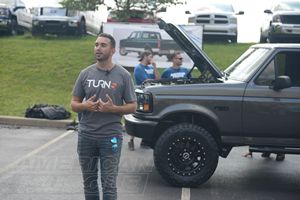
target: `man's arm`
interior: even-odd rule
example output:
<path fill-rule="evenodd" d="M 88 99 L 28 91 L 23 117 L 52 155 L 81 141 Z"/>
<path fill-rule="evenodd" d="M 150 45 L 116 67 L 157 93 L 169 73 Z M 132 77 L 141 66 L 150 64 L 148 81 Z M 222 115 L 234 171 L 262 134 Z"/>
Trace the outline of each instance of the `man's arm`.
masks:
<path fill-rule="evenodd" d="M 123 105 L 119 106 L 115 105 L 112 100 L 109 96 L 108 94 L 107 97 L 108 101 L 107 102 L 103 102 L 100 98 L 97 102 L 98 104 L 98 111 L 103 112 L 109 112 L 123 115 L 124 114 L 129 114 L 135 112 L 137 108 L 137 103 L 135 102 L 129 102 Z"/>
<path fill-rule="evenodd" d="M 157 66 L 155 62 L 150 63 L 152 64 L 154 70 L 155 80 L 161 79 L 160 78 L 160 74 L 157 68 Z"/>
<path fill-rule="evenodd" d="M 88 99 L 87 100 L 83 102 L 83 99 L 81 97 L 73 96 L 71 100 L 71 107 L 74 112 L 81 112 L 86 111 L 97 112 L 98 110 L 97 102 L 95 102 L 96 98 L 96 95 L 94 95 Z"/>

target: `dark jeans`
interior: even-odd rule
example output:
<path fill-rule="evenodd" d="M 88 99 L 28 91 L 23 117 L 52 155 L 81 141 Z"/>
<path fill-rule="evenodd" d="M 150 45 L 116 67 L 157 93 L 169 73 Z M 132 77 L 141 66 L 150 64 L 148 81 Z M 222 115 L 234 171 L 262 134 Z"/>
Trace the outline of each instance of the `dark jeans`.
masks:
<path fill-rule="evenodd" d="M 98 164 L 100 159 L 100 171 L 103 196 L 103 200 L 117 200 L 117 191 L 116 184 L 118 171 L 118 167 L 121 153 L 122 140 L 122 136 L 117 136 L 117 143 L 113 143 L 116 141 L 111 141 L 113 137 L 101 138 L 94 138 L 86 136 L 78 135 L 78 142 L 77 151 L 79 156 L 79 160 L 83 177 L 85 200 L 99 200 L 100 198 L 99 193 L 98 180 Z"/>

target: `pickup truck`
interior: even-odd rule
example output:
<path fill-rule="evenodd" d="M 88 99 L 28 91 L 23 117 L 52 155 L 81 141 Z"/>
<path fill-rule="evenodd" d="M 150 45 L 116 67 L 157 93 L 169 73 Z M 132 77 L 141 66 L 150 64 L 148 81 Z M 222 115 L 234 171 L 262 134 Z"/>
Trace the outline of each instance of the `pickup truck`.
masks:
<path fill-rule="evenodd" d="M 264 11 L 266 15 L 261 26 L 260 31 L 261 32 L 260 37 L 260 42 L 263 43 L 268 42 L 272 43 L 285 42 L 300 42 L 300 1 L 281 1 L 283 2 L 278 2 L 273 5 L 271 10 L 268 9 Z"/>
<path fill-rule="evenodd" d="M 83 11 L 69 10 L 58 5 L 44 6 L 35 7 L 28 9 L 25 5 L 21 0 L 0 0 L 0 31 L 4 31 L 12 35 L 15 35 L 19 33 L 24 33 L 24 31 L 32 31 L 33 35 L 38 35 L 43 33 L 47 33 L 62 34 L 62 33 L 69 34 L 83 35 L 86 33 L 93 35 L 98 35 L 100 32 L 103 19 L 101 18 L 101 14 L 102 10 L 88 11 Z"/>
<path fill-rule="evenodd" d="M 127 55 L 130 52 L 135 52 L 139 54 L 140 55 L 143 51 L 147 50 L 152 52 L 155 55 L 163 56 L 164 55 L 167 57 L 168 61 L 171 60 L 171 55 L 176 51 L 182 51 L 180 47 L 173 40 L 169 39 L 162 39 L 160 32 L 152 31 L 133 31 L 129 36 L 128 38 L 120 40 L 119 47 L 119 54 L 123 56 Z"/>
<path fill-rule="evenodd" d="M 0 0 L 0 31 L 4 31 L 12 35 L 16 35 L 19 33 L 23 33 L 24 29 L 23 30 L 23 26 L 19 26 L 25 23 L 28 18 L 28 13 L 24 3 L 20 0 L 19 1 L 15 0 Z"/>
<path fill-rule="evenodd" d="M 63 7 L 51 6 L 46 6 L 44 7 L 38 7 L 32 8 L 32 34 L 37 35 L 46 33 L 55 34 L 69 34 L 82 35 L 86 34 L 86 22 L 83 16 L 78 14 L 78 11 L 73 11 Z"/>
<path fill-rule="evenodd" d="M 244 53 L 230 66 L 223 72 L 218 69 L 205 53 L 190 36 L 180 27 L 160 21 L 160 27 L 166 30 L 169 34 L 192 60 L 194 65 L 190 72 L 194 69 L 199 71 L 200 77 L 171 79 L 151 80 L 144 83 L 141 88 L 136 90 L 138 108 L 134 114 L 125 115 L 125 126 L 128 134 L 137 137 L 143 138 L 148 145 L 154 149 L 154 161 L 156 168 L 163 178 L 172 185 L 184 187 L 195 187 L 206 182 L 213 174 L 218 164 L 219 156 L 226 158 L 229 154 L 232 148 L 239 146 L 250 146 L 252 151 L 270 153 L 300 154 L 300 66 L 300 44 L 257 44 L 252 46 Z"/>
<path fill-rule="evenodd" d="M 214 2 L 214 3 L 207 1 L 208 2 L 203 1 L 197 5 L 198 9 L 188 18 L 188 22 L 198 25 L 203 25 L 203 38 L 206 39 L 223 39 L 230 40 L 232 44 L 237 42 L 238 34 L 237 15 L 242 15 L 245 13 L 242 11 L 237 12 L 239 13 L 235 13 L 233 6 L 229 3 L 223 2 Z"/>

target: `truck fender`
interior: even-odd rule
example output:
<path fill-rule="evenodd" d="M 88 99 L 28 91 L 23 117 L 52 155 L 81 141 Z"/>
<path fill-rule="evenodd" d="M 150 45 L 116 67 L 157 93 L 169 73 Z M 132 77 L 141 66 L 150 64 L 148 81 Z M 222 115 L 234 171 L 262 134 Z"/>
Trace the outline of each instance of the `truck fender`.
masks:
<path fill-rule="evenodd" d="M 158 114 L 159 116 L 158 118 L 162 119 L 168 116 L 169 115 L 182 112 L 188 112 L 192 113 L 199 114 L 206 117 L 210 119 L 218 126 L 219 123 L 219 119 L 217 115 L 213 112 L 207 108 L 203 106 L 195 104 L 190 104 L 183 103 L 179 104 L 171 105 L 165 108 Z M 218 128 L 220 127 L 216 127 Z"/>

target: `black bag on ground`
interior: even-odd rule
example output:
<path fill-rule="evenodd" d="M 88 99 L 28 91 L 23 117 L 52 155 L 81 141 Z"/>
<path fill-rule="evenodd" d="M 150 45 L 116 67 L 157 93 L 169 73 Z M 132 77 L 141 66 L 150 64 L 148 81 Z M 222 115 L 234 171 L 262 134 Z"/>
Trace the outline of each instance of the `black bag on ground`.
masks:
<path fill-rule="evenodd" d="M 40 118 L 53 119 L 51 120 L 58 119 L 68 119 L 71 115 L 71 113 L 66 110 L 63 106 L 54 105 L 42 104 L 35 104 L 35 105 L 26 109 L 25 117 L 30 118 Z"/>

